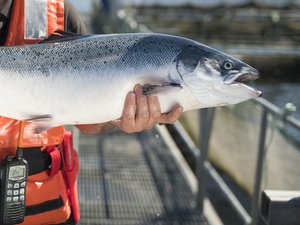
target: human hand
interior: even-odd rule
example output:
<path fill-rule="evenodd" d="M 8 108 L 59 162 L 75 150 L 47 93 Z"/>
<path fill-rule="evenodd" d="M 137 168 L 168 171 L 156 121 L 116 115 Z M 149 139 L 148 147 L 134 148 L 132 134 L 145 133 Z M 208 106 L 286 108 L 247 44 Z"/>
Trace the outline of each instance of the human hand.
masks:
<path fill-rule="evenodd" d="M 121 118 L 107 123 L 93 124 L 88 124 L 76 125 L 83 133 L 88 134 L 98 134 L 116 127 L 123 131 L 127 133 L 139 132 L 143 130 L 151 129 L 157 124 L 163 124 L 174 123 L 181 115 L 183 111 L 182 107 L 178 105 L 173 108 L 170 112 L 166 113 L 161 113 L 159 101 L 157 96 L 152 95 L 148 96 L 143 95 L 142 90 L 142 85 L 136 85 L 133 92 L 128 93 L 125 100 L 123 111 Z"/>
<path fill-rule="evenodd" d="M 170 112 L 166 113 L 161 113 L 161 111 L 158 97 L 153 95 L 145 96 L 142 91 L 142 85 L 136 85 L 133 92 L 129 92 L 125 100 L 123 111 L 121 118 L 117 120 L 110 122 L 121 130 L 127 133 L 139 132 L 145 130 L 151 129 L 157 124 L 165 124 L 174 123 L 181 115 L 183 111 L 183 107 L 178 105 L 173 108 Z"/>

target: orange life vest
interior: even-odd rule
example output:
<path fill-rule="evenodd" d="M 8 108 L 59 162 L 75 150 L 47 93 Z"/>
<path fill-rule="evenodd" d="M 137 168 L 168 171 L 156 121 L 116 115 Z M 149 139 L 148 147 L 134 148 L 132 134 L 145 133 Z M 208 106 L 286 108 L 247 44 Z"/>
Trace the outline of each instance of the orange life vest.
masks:
<path fill-rule="evenodd" d="M 22 149 L 25 154 L 38 150 L 37 154 L 45 153 L 51 158 L 52 164 L 50 170 L 39 171 L 29 176 L 26 189 L 26 216 L 22 225 L 36 225 L 57 224 L 65 222 L 72 214 L 75 221 L 79 221 L 79 208 L 77 192 L 76 179 L 78 172 L 78 157 L 72 146 L 72 136 L 70 132 L 66 132 L 63 126 L 53 128 L 38 134 L 34 133 L 30 123 L 16 120 L 4 117 L 0 117 L 0 161 L 9 155 L 16 155 L 16 148 Z M 36 43 L 48 36 L 56 30 L 64 30 L 64 4 L 63 0 L 49 0 L 45 1 L 35 0 L 14 0 L 13 3 L 8 33 L 5 46 L 31 44 Z M 29 161 L 29 167 L 31 166 Z"/>

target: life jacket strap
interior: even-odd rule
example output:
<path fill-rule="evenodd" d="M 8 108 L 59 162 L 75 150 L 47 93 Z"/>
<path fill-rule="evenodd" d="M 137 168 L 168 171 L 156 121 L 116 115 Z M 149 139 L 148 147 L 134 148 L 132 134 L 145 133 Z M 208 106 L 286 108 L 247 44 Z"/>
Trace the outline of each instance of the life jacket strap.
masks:
<path fill-rule="evenodd" d="M 23 158 L 27 161 L 28 165 L 28 176 L 40 173 L 44 171 L 49 171 L 49 176 L 52 176 L 58 172 L 62 167 L 62 160 L 60 152 L 58 146 L 51 146 L 46 148 L 46 150 L 41 151 L 41 147 L 17 148 L 19 149 L 16 151 L 22 151 Z"/>
<path fill-rule="evenodd" d="M 59 150 L 59 146 L 49 146 L 51 147 L 47 147 L 47 151 L 50 155 L 51 159 L 51 164 L 49 172 L 49 176 L 51 177 L 55 175 L 62 167 L 63 164 L 62 163 L 61 152 Z"/>

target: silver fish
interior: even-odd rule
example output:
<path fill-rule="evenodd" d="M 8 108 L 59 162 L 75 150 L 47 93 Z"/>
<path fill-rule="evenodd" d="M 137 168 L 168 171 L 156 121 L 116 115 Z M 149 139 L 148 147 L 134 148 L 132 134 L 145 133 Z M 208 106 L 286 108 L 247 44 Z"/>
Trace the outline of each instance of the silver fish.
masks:
<path fill-rule="evenodd" d="M 62 37 L 61 40 L 55 38 L 49 42 L 32 45 L 5 47 L 0 47 L 0 115 L 11 118 L 43 123 L 52 126 L 71 124 L 89 124 L 105 122 L 120 118 L 125 98 L 128 92 L 132 90 L 135 84 L 144 84 L 144 94 L 154 94 L 158 96 L 160 101 L 162 112 L 167 112 L 176 104 L 182 105 L 185 111 L 194 109 L 235 104 L 243 101 L 261 96 L 261 92 L 240 82 L 258 79 L 258 71 L 245 63 L 231 56 L 189 39 L 169 35 L 150 33 L 136 33 L 130 34 L 94 35 Z"/>

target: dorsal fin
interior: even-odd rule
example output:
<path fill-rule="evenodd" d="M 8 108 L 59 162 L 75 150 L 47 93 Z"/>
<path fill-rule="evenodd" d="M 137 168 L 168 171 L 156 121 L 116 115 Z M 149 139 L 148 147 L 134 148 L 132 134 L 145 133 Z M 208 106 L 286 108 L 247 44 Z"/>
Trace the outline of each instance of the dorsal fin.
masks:
<path fill-rule="evenodd" d="M 55 43 L 69 41 L 86 37 L 91 35 L 76 34 L 78 33 L 67 32 L 60 30 L 56 30 L 55 32 L 50 35 L 50 36 L 39 42 L 40 43 Z"/>

